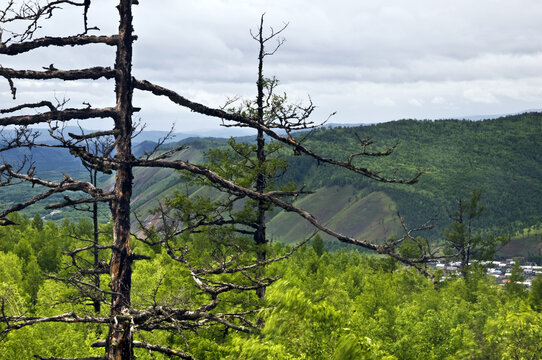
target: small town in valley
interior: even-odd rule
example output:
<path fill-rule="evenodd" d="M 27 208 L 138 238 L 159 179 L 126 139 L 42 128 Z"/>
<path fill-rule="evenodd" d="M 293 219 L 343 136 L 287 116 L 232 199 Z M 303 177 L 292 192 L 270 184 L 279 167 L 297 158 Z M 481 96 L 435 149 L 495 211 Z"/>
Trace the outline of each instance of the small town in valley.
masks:
<path fill-rule="evenodd" d="M 478 264 L 483 266 L 487 274 L 495 278 L 498 284 L 503 285 L 510 281 L 510 278 L 512 274 L 512 268 L 519 261 L 516 259 L 507 259 L 503 261 L 483 261 Z M 521 275 L 522 281 L 517 282 L 523 284 L 526 288 L 530 288 L 532 281 L 537 275 L 542 274 L 542 266 L 532 262 L 527 262 L 523 265 L 518 266 L 522 271 Z M 438 270 L 441 270 L 443 274 L 443 278 L 458 275 L 461 268 L 461 263 L 457 261 L 452 262 L 440 261 L 433 266 Z M 471 266 L 473 263 L 469 263 Z"/>

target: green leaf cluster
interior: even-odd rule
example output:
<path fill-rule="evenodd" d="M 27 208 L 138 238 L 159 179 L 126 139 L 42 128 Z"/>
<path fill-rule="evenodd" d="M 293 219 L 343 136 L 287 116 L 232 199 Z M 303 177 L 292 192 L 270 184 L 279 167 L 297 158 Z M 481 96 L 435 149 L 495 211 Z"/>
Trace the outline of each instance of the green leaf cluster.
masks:
<path fill-rule="evenodd" d="M 264 300 L 258 299 L 254 292 L 233 292 L 224 295 L 216 312 L 239 311 L 263 307 L 253 318 L 260 319 L 260 333 L 247 334 L 226 329 L 222 326 L 204 327 L 195 332 L 158 331 L 134 334 L 137 339 L 190 351 L 198 359 L 492 359 L 538 358 L 542 339 L 541 297 L 542 281 L 538 276 L 530 290 L 516 291 L 510 287 L 497 285 L 492 278 L 476 270 L 468 279 L 450 278 L 440 283 L 438 291 L 428 279 L 388 258 L 344 251 L 330 252 L 322 249 L 317 238 L 313 245 L 302 247 L 289 260 L 269 265 L 266 270 L 266 276 L 281 276 L 281 280 L 269 287 Z M 1 232 L 0 271 L 0 299 L 7 314 L 29 314 L 47 316 L 72 311 L 82 314 L 92 314 L 92 306 L 77 301 L 77 291 L 59 282 L 42 279 L 44 271 L 35 258 L 34 242 L 55 243 L 63 250 L 65 238 L 75 234 L 82 236 L 89 231 L 88 224 L 65 222 L 59 226 L 46 222 L 39 237 L 33 220 L 19 218 L 22 225 Z M 147 307 L 156 304 L 193 307 L 208 301 L 198 289 L 185 266 L 172 260 L 165 250 L 158 250 L 144 244 L 138 244 L 134 246 L 135 253 L 149 255 L 151 260 L 136 262 L 133 271 L 133 304 L 137 307 Z M 34 355 L 71 357 L 98 356 L 102 351 L 89 346 L 95 341 L 104 338 L 106 327 L 81 324 L 40 324 L 12 332 L 0 342 L 0 359 L 30 358 Z M 251 247 L 251 239 L 233 238 L 225 232 L 203 233 L 189 239 L 179 237 L 174 245 L 188 249 L 187 255 L 191 261 L 209 264 L 219 254 L 226 254 L 234 247 Z M 139 359 L 163 359 L 162 355 L 138 349 L 136 353 Z M 32 271 L 39 276 L 34 288 L 27 285 L 32 276 L 24 271 Z M 271 250 L 276 256 L 285 253 L 288 249 L 275 244 Z M 248 251 L 245 259 L 239 257 L 239 264 L 251 260 Z M 239 281 L 244 275 L 237 274 L 228 279 Z M 53 272 L 61 276 L 63 271 L 61 266 Z M 61 263 L 71 260 L 61 255 Z M 27 245 L 18 245 L 18 239 Z"/>

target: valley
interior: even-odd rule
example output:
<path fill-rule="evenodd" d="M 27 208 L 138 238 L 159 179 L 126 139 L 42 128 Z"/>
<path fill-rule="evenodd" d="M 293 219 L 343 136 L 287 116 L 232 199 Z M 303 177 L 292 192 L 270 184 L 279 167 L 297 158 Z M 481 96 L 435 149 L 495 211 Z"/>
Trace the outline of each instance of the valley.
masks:
<path fill-rule="evenodd" d="M 542 198 L 542 115 L 538 113 L 527 113 L 482 121 L 465 121 L 451 120 L 429 121 L 402 120 L 374 125 L 353 127 L 338 127 L 316 131 L 305 140 L 304 144 L 325 156 L 345 158 L 349 151 L 355 151 L 356 141 L 354 133 L 371 138 L 377 151 L 396 145 L 394 152 L 388 157 L 359 159 L 362 164 L 387 176 L 409 177 L 419 171 L 423 173 L 418 183 L 413 185 L 381 184 L 331 166 L 318 165 L 316 161 L 295 155 L 291 151 L 281 150 L 280 157 L 288 162 L 289 167 L 279 181 L 283 183 L 291 182 L 302 185 L 315 193 L 300 196 L 295 204 L 308 210 L 332 228 L 353 236 L 380 242 L 402 231 L 397 212 L 402 215 L 410 227 L 418 226 L 433 218 L 435 228 L 420 235 L 437 241 L 450 221 L 448 217 L 458 199 L 466 199 L 473 188 L 483 189 L 482 202 L 485 209 L 475 225 L 477 232 L 488 234 L 511 234 L 515 239 L 500 251 L 502 256 L 521 256 L 540 257 L 542 244 L 535 233 L 542 223 L 542 204 L 538 199 Z M 151 212 L 164 199 L 179 191 L 198 192 L 197 188 L 186 188 L 177 172 L 166 169 L 136 169 L 134 175 L 134 192 L 131 207 L 139 217 L 152 222 Z M 59 179 L 63 175 L 54 170 L 59 162 L 63 163 L 63 171 L 75 173 L 78 178 L 85 179 L 85 170 L 66 152 L 34 148 L 32 152 L 37 164 L 36 172 L 49 179 Z M 296 243 L 311 231 L 309 225 L 295 216 L 282 212 L 274 212 L 268 220 L 269 233 L 272 239 L 284 243 Z M 218 138 L 188 138 L 178 142 L 166 144 L 163 151 L 182 146 L 186 147 L 172 157 L 197 164 L 204 161 L 208 148 L 226 147 L 226 140 Z M 31 195 L 34 190 L 31 185 L 22 184 L 17 187 L 0 188 L 1 199 L 4 205 L 10 204 L 22 194 Z M 66 215 L 45 210 L 46 204 L 59 200 L 58 196 L 25 211 L 30 216 L 37 212 L 47 219 L 58 219 Z M 135 153 L 142 155 L 154 146 L 148 139 L 135 145 Z M 330 237 L 324 235 L 328 248 L 338 247 Z M 101 182 L 111 188 L 111 179 L 103 175 Z M 101 220 L 107 222 L 107 210 L 103 208 Z M 12 160 L 21 155 L 8 152 L 7 156 Z M 244 137 L 237 141 L 253 141 L 252 137 Z M 70 217 L 85 216 L 72 211 Z M 336 143 L 341 143 L 343 147 L 340 151 Z"/>

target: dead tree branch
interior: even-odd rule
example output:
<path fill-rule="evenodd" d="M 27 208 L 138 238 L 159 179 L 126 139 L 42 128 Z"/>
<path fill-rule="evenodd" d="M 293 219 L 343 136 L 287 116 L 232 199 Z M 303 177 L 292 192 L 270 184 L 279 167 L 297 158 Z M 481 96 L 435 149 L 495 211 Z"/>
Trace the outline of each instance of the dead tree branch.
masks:
<path fill-rule="evenodd" d="M 233 113 L 233 114 L 220 109 L 209 108 L 201 104 L 195 103 L 189 100 L 173 91 L 151 83 L 147 81 L 142 81 L 134 79 L 133 82 L 136 89 L 147 91 L 159 96 L 166 96 L 173 102 L 181 106 L 186 107 L 195 112 L 206 115 L 240 123 L 256 129 L 260 129 L 268 136 L 289 146 L 299 153 L 303 153 L 313 158 L 322 163 L 326 163 L 344 168 L 374 180 L 385 183 L 413 184 L 417 182 L 422 174 L 421 172 L 416 174 L 410 179 L 388 178 L 366 168 L 357 166 L 348 161 L 343 161 L 322 156 L 309 149 L 300 143 L 289 137 L 285 137 L 280 135 L 265 125 L 258 122 L 256 119 Z"/>
<path fill-rule="evenodd" d="M 32 50 L 53 46 L 63 47 L 64 46 L 81 46 L 91 44 L 105 44 L 111 46 L 118 46 L 119 37 L 116 35 L 111 36 L 82 36 L 60 37 L 46 37 L 29 41 L 11 44 L 7 46 L 4 44 L 0 44 L 0 54 L 9 55 L 16 55 L 28 52 Z"/>
<path fill-rule="evenodd" d="M 118 116 L 118 111 L 114 108 L 92 109 L 84 108 L 82 109 L 67 109 L 59 111 L 54 111 L 33 115 L 25 115 L 6 117 L 0 118 L 0 126 L 12 125 L 16 125 L 20 126 L 37 124 L 42 123 L 46 123 L 53 120 L 63 121 L 67 121 L 76 119 L 80 120 L 98 118 L 111 118 L 116 119 Z"/>

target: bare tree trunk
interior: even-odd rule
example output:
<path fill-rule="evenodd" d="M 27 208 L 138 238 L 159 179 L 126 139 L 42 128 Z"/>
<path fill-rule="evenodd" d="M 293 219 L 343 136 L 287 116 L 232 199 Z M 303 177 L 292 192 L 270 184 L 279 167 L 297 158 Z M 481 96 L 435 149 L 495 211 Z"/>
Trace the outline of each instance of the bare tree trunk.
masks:
<path fill-rule="evenodd" d="M 262 29 L 263 21 L 262 16 L 262 22 L 259 28 L 259 41 L 260 45 L 258 70 L 257 93 L 257 118 L 259 123 L 263 126 L 264 118 L 264 107 L 263 103 L 264 93 L 263 62 L 265 55 Z M 258 247 L 258 260 L 262 262 L 266 260 L 266 253 L 265 244 L 267 243 L 266 236 L 265 216 L 266 208 L 266 204 L 262 199 L 258 200 L 257 219 L 257 228 L 254 234 L 254 240 Z M 255 191 L 261 194 L 265 193 L 266 179 L 266 175 L 263 166 L 266 160 L 264 134 L 262 129 L 258 129 L 257 138 L 257 157 L 259 169 L 256 180 Z M 265 295 L 265 287 L 260 287 L 256 292 L 258 297 L 263 299 Z"/>
<path fill-rule="evenodd" d="M 132 260 L 130 244 L 130 202 L 132 190 L 132 158 L 131 147 L 132 125 L 131 117 L 133 112 L 132 103 L 132 96 L 133 90 L 131 80 L 132 46 L 133 38 L 131 0 L 120 0 L 118 8 L 120 17 L 119 34 L 120 41 L 117 50 L 115 67 L 117 71 L 116 84 L 117 105 L 118 116 L 115 120 L 115 127 L 118 132 L 116 136 L 116 157 L 120 162 L 118 170 L 116 171 L 115 196 L 111 206 L 114 227 L 113 232 L 114 246 L 110 266 L 112 298 L 111 311 L 112 321 L 106 343 L 106 358 L 110 360 L 126 360 L 133 359 L 133 339 L 131 331 L 131 324 L 128 316 L 131 309 L 131 284 Z"/>
<path fill-rule="evenodd" d="M 100 267 L 99 258 L 99 240 L 98 217 L 98 203 L 94 201 L 92 210 L 93 228 L 93 242 L 94 246 L 93 250 L 94 264 L 94 269 L 96 270 Z M 93 302 L 94 310 L 95 314 L 99 314 L 101 310 L 101 303 L 99 299 L 95 299 Z M 100 275 L 97 271 L 94 275 L 94 285 L 98 290 L 100 287 Z M 91 170 L 91 181 L 94 186 L 98 185 L 97 184 L 97 170 Z"/>
<path fill-rule="evenodd" d="M 264 200 L 258 200 L 257 217 L 257 227 L 253 237 L 258 247 L 258 261 L 263 262 L 266 260 L 266 249 L 265 244 L 267 244 L 266 233 L 265 214 L 267 205 Z M 264 148 L 265 144 L 262 130 L 258 130 L 257 145 L 257 153 L 258 165 L 262 166 L 266 160 Z M 265 193 L 266 180 L 265 175 L 263 170 L 260 170 L 257 176 L 255 191 L 261 194 Z M 266 287 L 259 287 L 256 292 L 257 296 L 261 299 L 264 299 Z"/>

